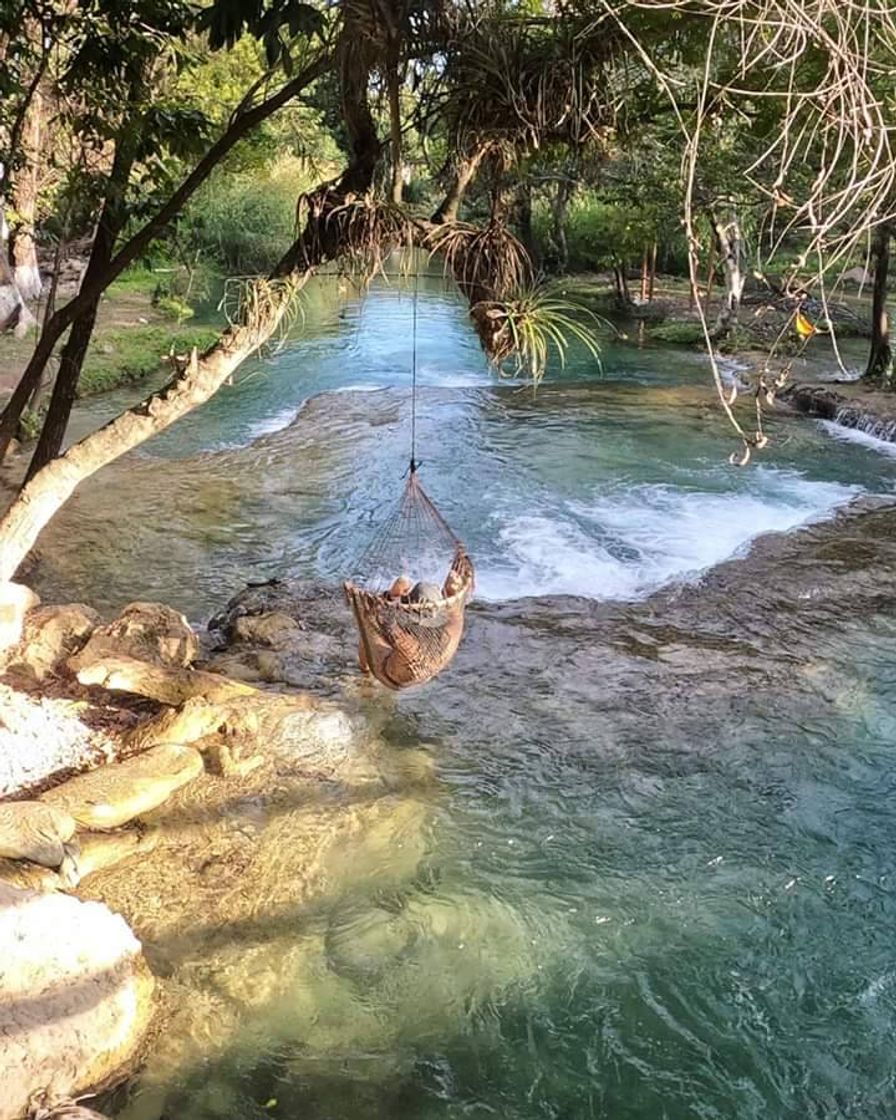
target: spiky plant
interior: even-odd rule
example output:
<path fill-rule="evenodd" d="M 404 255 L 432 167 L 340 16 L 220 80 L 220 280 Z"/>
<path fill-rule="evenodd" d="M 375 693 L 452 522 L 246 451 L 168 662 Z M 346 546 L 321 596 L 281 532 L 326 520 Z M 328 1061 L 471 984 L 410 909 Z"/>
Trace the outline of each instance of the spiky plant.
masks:
<path fill-rule="evenodd" d="M 546 285 L 535 285 L 517 291 L 507 299 L 488 302 L 478 308 L 479 314 L 493 325 L 493 350 L 489 355 L 496 369 L 502 374 L 511 376 L 526 375 L 536 386 L 544 376 L 548 360 L 552 353 L 565 365 L 569 347 L 572 341 L 580 343 L 592 357 L 599 360 L 598 330 L 613 330 L 611 324 L 580 304 L 557 296 Z"/>

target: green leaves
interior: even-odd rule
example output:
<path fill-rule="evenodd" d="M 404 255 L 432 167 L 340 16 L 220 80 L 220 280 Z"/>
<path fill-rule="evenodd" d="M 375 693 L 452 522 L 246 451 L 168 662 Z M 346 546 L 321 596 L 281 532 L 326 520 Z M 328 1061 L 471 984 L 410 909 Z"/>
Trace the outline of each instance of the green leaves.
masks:
<path fill-rule="evenodd" d="M 256 35 L 263 44 L 267 61 L 270 67 L 281 63 L 288 74 L 291 68 L 290 40 L 301 37 L 309 38 L 322 33 L 325 21 L 323 13 L 312 5 L 301 0 L 216 0 L 201 12 L 197 20 L 199 29 L 208 33 L 211 48 L 232 47 L 245 33 Z"/>

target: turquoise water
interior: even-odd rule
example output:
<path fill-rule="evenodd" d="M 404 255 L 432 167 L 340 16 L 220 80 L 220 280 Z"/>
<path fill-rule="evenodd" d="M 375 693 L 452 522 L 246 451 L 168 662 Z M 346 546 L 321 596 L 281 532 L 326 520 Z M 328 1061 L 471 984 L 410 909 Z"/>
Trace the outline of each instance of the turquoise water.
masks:
<path fill-rule="evenodd" d="M 807 420 L 772 419 L 770 450 L 749 470 L 727 466 L 732 443 L 707 390 L 699 357 L 608 342 L 600 368 L 580 354 L 537 392 L 493 381 L 455 299 L 433 282 L 420 298 L 420 447 L 424 482 L 477 558 L 481 593 L 463 650 L 448 674 L 390 709 L 384 735 L 395 757 L 427 743 L 438 785 L 413 795 L 422 812 L 419 859 L 390 845 L 353 877 L 334 875 L 326 901 L 271 923 L 269 958 L 264 934 L 226 934 L 226 967 L 196 940 L 168 963 L 182 1001 L 200 1008 L 223 992 L 237 1021 L 233 1041 L 204 1061 L 148 1069 L 117 1104 L 125 1120 L 258 1120 L 262 1117 L 555 1120 L 891 1117 L 896 1111 L 894 896 L 896 681 L 891 551 L 875 566 L 884 536 L 771 558 L 747 559 L 695 592 L 699 572 L 741 551 L 756 535 L 824 518 L 858 494 L 892 494 L 896 462 L 873 445 L 836 439 Z M 362 302 L 321 297 L 302 340 L 252 368 L 188 421 L 87 487 L 52 531 L 79 543 L 46 552 L 42 588 L 114 607 L 129 599 L 163 597 L 200 621 L 246 581 L 284 573 L 332 580 L 344 572 L 399 487 L 408 449 L 409 298 L 381 284 Z M 233 806 L 228 827 L 262 830 L 265 802 Z M 285 947 L 317 940 L 324 948 L 294 969 Z M 237 960 L 247 971 L 244 989 L 228 981 Z"/>
<path fill-rule="evenodd" d="M 737 447 L 714 404 L 701 355 L 605 339 L 601 363 L 580 352 L 550 374 L 536 395 L 520 384 L 499 382 L 487 368 L 460 303 L 438 279 L 423 280 L 419 302 L 419 457 L 424 484 L 477 557 L 480 595 L 488 599 L 577 592 L 600 599 L 636 597 L 723 560 L 763 531 L 785 529 L 827 513 L 860 492 L 890 493 L 896 476 L 896 464 L 860 443 L 834 442 L 817 426 L 782 417 L 769 419 L 772 447 L 750 470 L 733 470 L 726 458 Z M 407 287 L 379 281 L 365 300 L 332 277 L 309 291 L 303 335 L 270 359 L 249 364 L 213 400 L 127 460 L 88 482 L 47 534 L 44 587 L 113 608 L 139 596 L 170 600 L 199 622 L 246 581 L 293 573 L 333 580 L 348 574 L 384 511 L 399 495 L 409 454 L 412 303 Z M 82 407 L 75 434 L 113 415 L 128 397 L 119 393 Z M 117 533 L 110 539 L 106 520 L 115 508 Z M 180 585 L 170 586 L 175 564 Z"/>

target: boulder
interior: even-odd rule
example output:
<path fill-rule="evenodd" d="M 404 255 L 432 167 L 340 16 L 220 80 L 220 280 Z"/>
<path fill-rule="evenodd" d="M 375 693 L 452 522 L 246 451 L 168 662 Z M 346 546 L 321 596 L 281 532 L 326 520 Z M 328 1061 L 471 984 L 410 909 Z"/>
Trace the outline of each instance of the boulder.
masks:
<path fill-rule="evenodd" d="M 140 945 L 122 918 L 100 903 L 81 901 L 62 894 L 39 894 L 0 884 L 0 1120 L 16 1120 L 27 1112 L 30 1098 L 41 1090 L 51 1099 L 71 1098 L 112 1083 L 133 1058 L 152 1015 L 154 981 L 142 957 Z"/>
<path fill-rule="evenodd" d="M 25 620 L 24 632 L 18 648 L 11 657 L 10 668 L 28 669 L 39 682 L 54 673 L 74 654 L 81 649 L 100 621 L 100 615 L 90 607 L 80 604 L 42 606 L 30 611 Z"/>
<path fill-rule="evenodd" d="M 182 614 L 163 604 L 136 602 L 126 607 L 114 621 L 95 630 L 84 648 L 68 662 L 69 668 L 76 674 L 84 667 L 108 658 L 125 657 L 164 667 L 188 667 L 199 654 L 199 640 Z"/>
<path fill-rule="evenodd" d="M 68 813 L 83 827 L 104 830 L 113 829 L 159 806 L 174 792 L 202 772 L 203 766 L 201 754 L 191 747 L 175 743 L 164 743 L 125 761 L 108 765 L 79 776 L 42 794 L 41 800 Z"/>
<path fill-rule="evenodd" d="M 232 629 L 233 640 L 276 649 L 285 649 L 302 639 L 303 628 L 290 615 L 274 611 L 255 615 L 243 615 L 235 618 Z"/>
<path fill-rule="evenodd" d="M 64 846 L 74 835 L 76 824 L 74 819 L 64 811 L 38 801 L 21 801 L 0 804 L 0 857 L 15 859 L 26 859 L 48 868 L 59 868 L 65 856 Z"/>
<path fill-rule="evenodd" d="M 0 582 L 0 654 L 19 643 L 22 636 L 26 613 L 40 602 L 39 597 L 30 589 L 21 584 Z"/>

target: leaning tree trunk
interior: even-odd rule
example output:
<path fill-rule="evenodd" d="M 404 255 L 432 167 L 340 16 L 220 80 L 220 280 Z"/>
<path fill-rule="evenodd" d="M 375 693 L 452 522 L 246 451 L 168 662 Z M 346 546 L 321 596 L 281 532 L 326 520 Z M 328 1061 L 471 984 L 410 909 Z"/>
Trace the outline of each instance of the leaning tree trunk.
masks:
<path fill-rule="evenodd" d="M 743 244 L 740 226 L 735 215 L 727 223 L 711 213 L 711 221 L 718 257 L 722 264 L 725 284 L 725 295 L 712 334 L 714 340 L 725 338 L 738 321 L 739 313 L 745 278 L 743 271 Z"/>
<path fill-rule="evenodd" d="M 894 356 L 891 342 L 889 318 L 887 307 L 887 285 L 890 253 L 891 231 L 888 225 L 882 224 L 876 229 L 872 251 L 874 262 L 874 280 L 872 310 L 872 335 L 869 359 L 864 377 L 884 383 L 890 383 L 894 372 Z"/>
<path fill-rule="evenodd" d="M 0 584 L 11 579 L 36 542 L 41 531 L 84 479 L 167 427 L 210 398 L 248 356 L 266 342 L 285 318 L 298 286 L 305 282 L 317 267 L 340 253 L 350 229 L 345 206 L 350 197 L 370 191 L 381 149 L 367 99 L 369 72 L 351 64 L 350 52 L 345 51 L 341 71 L 344 121 L 349 132 L 351 159 L 337 185 L 326 184 L 315 193 L 304 231 L 281 259 L 268 281 L 256 281 L 241 324 L 231 328 L 200 357 L 195 350 L 187 367 L 175 375 L 167 385 L 76 444 L 37 472 L 25 485 L 0 522 Z M 355 32 L 347 21 L 343 35 L 349 37 Z"/>
<path fill-rule="evenodd" d="M 85 478 L 167 427 L 212 396 L 240 364 L 264 342 L 276 328 L 288 308 L 288 292 L 283 292 L 279 300 L 273 302 L 270 315 L 264 322 L 230 329 L 217 344 L 200 357 L 194 352 L 189 365 L 162 389 L 70 448 L 64 455 L 48 464 L 26 484 L 0 523 L 0 583 L 10 580 L 35 543 L 40 532 Z"/>
<path fill-rule="evenodd" d="M 28 402 L 40 382 L 57 343 L 68 328 L 121 273 L 144 253 L 154 239 L 180 211 L 185 203 L 231 150 L 237 142 L 327 71 L 331 61 L 330 53 L 323 53 L 298 74 L 263 102 L 238 114 L 227 129 L 164 204 L 118 251 L 103 275 L 90 284 L 82 283 L 77 296 L 55 312 L 45 324 L 31 358 L 0 418 L 0 463 L 4 459 Z M 3 243 L 0 237 L 0 330 L 3 330 Z"/>

